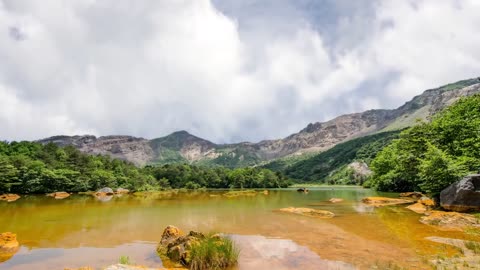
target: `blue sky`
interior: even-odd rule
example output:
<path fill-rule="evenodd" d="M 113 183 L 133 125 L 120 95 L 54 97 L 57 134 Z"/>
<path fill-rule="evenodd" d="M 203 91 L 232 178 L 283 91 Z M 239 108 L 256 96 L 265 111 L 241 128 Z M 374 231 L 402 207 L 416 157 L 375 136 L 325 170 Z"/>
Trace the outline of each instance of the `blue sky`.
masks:
<path fill-rule="evenodd" d="M 255 141 L 283 137 L 301 129 L 311 122 L 325 121 L 342 114 L 378 108 L 395 108 L 424 90 L 452 82 L 480 75 L 480 15 L 480 1 L 472 0 L 360 0 L 356 1 L 336 0 L 212 0 L 118 1 L 0 0 L 0 140 L 36 139 L 59 134 L 90 134 L 99 135 L 122 134 L 151 138 L 163 136 L 177 130 L 185 130 L 215 142 Z"/>

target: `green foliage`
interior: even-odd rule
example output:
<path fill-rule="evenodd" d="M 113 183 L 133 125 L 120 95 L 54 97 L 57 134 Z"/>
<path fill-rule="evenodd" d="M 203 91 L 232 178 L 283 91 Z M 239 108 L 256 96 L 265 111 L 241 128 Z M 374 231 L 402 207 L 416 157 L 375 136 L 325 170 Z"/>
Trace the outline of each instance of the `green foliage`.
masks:
<path fill-rule="evenodd" d="M 326 151 L 308 158 L 287 165 L 286 167 L 277 161 L 264 165 L 265 168 L 279 171 L 296 180 L 323 182 L 335 182 L 336 180 L 329 181 L 329 176 L 334 174 L 343 167 L 356 160 L 363 160 L 368 164 L 384 146 L 389 144 L 393 139 L 397 138 L 400 131 L 390 131 L 354 139 L 337 145 Z M 280 161 L 285 163 L 287 161 Z"/>
<path fill-rule="evenodd" d="M 120 256 L 119 261 L 120 264 L 129 265 L 130 263 L 130 258 L 127 256 Z"/>
<path fill-rule="evenodd" d="M 413 127 L 401 133 L 399 138 L 383 149 L 371 163 L 374 174 L 369 184 L 382 191 L 401 191 L 416 190 L 436 195 L 447 186 L 469 172 L 477 171 L 480 166 L 480 94 L 475 96 L 463 98 L 434 117 L 431 123 L 423 123 Z"/>
<path fill-rule="evenodd" d="M 8 192 L 19 193 L 46 193 L 58 191 L 75 192 L 82 192 L 107 187 L 115 188 L 121 187 L 136 191 L 152 191 L 176 188 L 198 189 L 203 187 L 214 188 L 268 188 L 287 187 L 291 182 L 281 174 L 258 168 L 246 168 L 233 170 L 221 167 L 215 168 L 209 168 L 183 164 L 167 165 L 157 167 L 149 166 L 139 169 L 129 162 L 113 159 L 107 156 L 93 156 L 84 154 L 72 147 L 61 148 L 54 144 L 43 144 L 28 142 L 0 142 L 0 194 Z"/>
<path fill-rule="evenodd" d="M 194 270 L 215 269 L 225 269 L 237 264 L 239 253 L 240 252 L 232 240 L 226 237 L 215 235 L 208 235 L 197 243 L 192 245 L 191 256 L 190 269 Z"/>
<path fill-rule="evenodd" d="M 466 168 L 461 164 L 456 163 L 454 159 L 441 150 L 430 143 L 428 143 L 428 148 L 423 159 L 420 160 L 418 177 L 421 179 L 419 186 L 422 190 L 428 193 L 433 194 L 437 193 L 449 185 L 457 180 L 468 172 Z"/>

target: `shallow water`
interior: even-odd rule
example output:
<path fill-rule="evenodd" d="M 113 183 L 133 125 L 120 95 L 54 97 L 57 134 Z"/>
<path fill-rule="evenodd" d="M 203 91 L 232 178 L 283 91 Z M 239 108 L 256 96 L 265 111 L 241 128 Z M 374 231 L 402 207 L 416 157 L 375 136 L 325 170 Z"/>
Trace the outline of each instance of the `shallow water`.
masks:
<path fill-rule="evenodd" d="M 426 261 L 437 255 L 451 255 L 456 252 L 443 245 L 426 240 L 425 237 L 434 236 L 469 239 L 473 236 L 459 232 L 444 232 L 418 222 L 420 216 L 400 206 L 373 209 L 361 203 L 363 197 L 376 195 L 397 196 L 393 194 L 379 194 L 373 191 L 359 188 L 316 188 L 305 194 L 290 190 L 271 190 L 268 196 L 260 193 L 255 196 L 230 198 L 215 196 L 224 193 L 220 191 L 202 192 L 185 192 L 143 195 L 126 195 L 106 201 L 100 201 L 93 197 L 85 195 L 74 195 L 61 201 L 45 196 L 25 196 L 13 203 L 0 202 L 0 232 L 10 231 L 16 233 L 21 246 L 20 251 L 10 259 L 0 264 L 0 270 L 47 269 L 62 269 L 66 267 L 94 266 L 99 267 L 117 263 L 120 256 L 129 256 L 131 261 L 143 265 L 159 267 L 163 264 L 155 253 L 156 243 L 160 240 L 163 229 L 168 225 L 172 224 L 186 231 L 221 232 L 230 234 L 241 249 L 238 269 L 263 269 L 267 266 L 272 269 L 367 269 L 395 265 L 410 269 L 430 269 Z M 329 210 L 337 215 L 332 219 L 321 219 L 278 212 L 273 210 L 291 206 Z M 327 201 L 332 197 L 343 198 L 344 202 L 334 204 Z"/>

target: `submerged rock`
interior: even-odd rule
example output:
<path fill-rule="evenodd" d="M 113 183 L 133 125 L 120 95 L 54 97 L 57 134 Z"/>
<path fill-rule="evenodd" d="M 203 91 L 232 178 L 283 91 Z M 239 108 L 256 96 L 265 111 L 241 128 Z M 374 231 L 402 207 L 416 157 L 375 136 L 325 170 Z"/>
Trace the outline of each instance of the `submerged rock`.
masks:
<path fill-rule="evenodd" d="M 306 216 L 324 218 L 332 218 L 336 215 L 335 214 L 329 211 L 324 210 L 320 210 L 308 208 L 303 208 L 287 207 L 289 208 L 284 208 L 277 210 L 283 212 L 284 212 L 297 214 Z"/>
<path fill-rule="evenodd" d="M 420 222 L 429 225 L 437 226 L 445 230 L 462 230 L 466 227 L 476 227 L 480 228 L 480 221 L 474 216 L 469 214 L 453 212 L 437 211 L 430 211 L 432 212 L 427 212 L 425 216 L 421 217 Z"/>
<path fill-rule="evenodd" d="M 476 174 L 474 175 L 470 175 L 457 182 L 452 184 L 448 187 L 441 191 L 440 196 L 440 203 L 441 207 L 447 210 L 455 211 L 460 212 L 466 212 L 476 210 L 480 210 L 480 174 Z"/>
<path fill-rule="evenodd" d="M 19 244 L 16 238 L 16 234 L 10 232 L 6 232 L 4 233 L 0 233 L 0 262 L 2 262 L 6 261 L 12 257 L 19 249 Z"/>
<path fill-rule="evenodd" d="M 296 192 L 302 192 L 307 193 L 310 191 L 306 188 L 300 188 L 296 190 L 298 191 Z"/>
<path fill-rule="evenodd" d="M 329 202 L 333 203 L 337 203 L 345 201 L 344 200 L 340 198 L 331 198 L 329 201 Z"/>
<path fill-rule="evenodd" d="M 405 204 L 409 204 L 414 202 L 415 201 L 402 199 L 383 197 L 367 197 L 362 199 L 362 202 L 376 207 L 394 205 Z"/>
<path fill-rule="evenodd" d="M 187 270 L 184 268 L 150 268 L 142 266 L 136 266 L 120 264 L 115 264 L 117 265 L 112 265 L 105 268 L 103 269 L 106 270 Z M 84 270 L 82 269 L 77 269 L 80 270 Z"/>
<path fill-rule="evenodd" d="M 1 200 L 9 202 L 13 202 L 19 199 L 20 197 L 19 195 L 15 194 L 4 194 L 0 195 L 0 200 Z"/>
<path fill-rule="evenodd" d="M 417 203 L 407 206 L 406 208 L 415 212 L 419 214 L 423 214 L 427 212 L 428 211 L 427 206 L 424 205 L 424 204 L 417 202 Z"/>
<path fill-rule="evenodd" d="M 62 199 L 66 198 L 70 196 L 70 194 L 66 192 L 55 192 L 47 194 L 47 196 L 54 197 L 52 198 L 58 199 Z"/>
<path fill-rule="evenodd" d="M 268 195 L 269 193 L 269 191 L 268 190 L 264 190 L 263 193 L 264 195 Z"/>

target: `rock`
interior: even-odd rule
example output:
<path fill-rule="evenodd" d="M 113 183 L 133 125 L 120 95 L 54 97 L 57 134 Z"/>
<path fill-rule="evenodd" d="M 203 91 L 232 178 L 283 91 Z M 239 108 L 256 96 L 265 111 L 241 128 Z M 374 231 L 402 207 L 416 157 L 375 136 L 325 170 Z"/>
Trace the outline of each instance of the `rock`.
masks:
<path fill-rule="evenodd" d="M 306 188 L 300 188 L 296 190 L 298 191 L 296 192 L 302 192 L 307 193 L 310 191 Z"/>
<path fill-rule="evenodd" d="M 157 252 L 160 254 L 165 254 L 171 261 L 180 263 L 187 266 L 190 265 L 191 259 L 190 255 L 190 251 L 193 245 L 198 242 L 205 238 L 205 237 L 202 233 L 191 231 L 187 235 L 183 235 L 182 231 L 174 226 L 170 225 L 163 231 L 162 238 L 157 248 Z"/>
<path fill-rule="evenodd" d="M 406 197 L 414 199 L 419 199 L 425 196 L 422 193 L 418 192 L 403 192 L 405 193 L 400 193 L 399 196 L 402 197 L 406 198 Z"/>
<path fill-rule="evenodd" d="M 186 270 L 186 268 L 151 268 L 140 266 L 136 266 L 120 264 L 115 264 L 117 265 L 112 265 L 105 268 L 103 269 L 106 270 Z M 94 269 L 87 268 L 84 270 L 92 270 Z M 83 270 L 85 269 L 81 268 L 77 270 Z"/>
<path fill-rule="evenodd" d="M 127 194 L 131 191 L 130 190 L 122 188 L 117 188 L 116 190 L 116 194 Z"/>
<path fill-rule="evenodd" d="M 94 268 L 90 267 L 86 266 L 88 267 L 73 268 L 75 269 L 69 268 L 64 268 L 64 270 L 95 270 Z"/>
<path fill-rule="evenodd" d="M 163 245 L 167 245 L 174 240 L 179 237 L 184 235 L 184 233 L 178 228 L 172 225 L 168 225 L 164 230 L 162 234 L 162 237 L 160 243 Z"/>
<path fill-rule="evenodd" d="M 417 202 L 429 207 L 434 206 L 435 204 L 435 202 L 431 199 L 427 197 L 421 197 Z"/>
<path fill-rule="evenodd" d="M 269 193 L 269 191 L 268 190 L 264 190 L 263 193 L 264 195 L 268 195 Z"/>
<path fill-rule="evenodd" d="M 466 227 L 476 227 L 480 228 L 480 222 L 477 218 L 472 215 L 463 213 L 452 212 L 438 211 L 433 211 L 425 213 L 427 214 L 421 218 L 420 222 L 428 225 L 432 225 L 437 226 L 445 230 L 462 230 Z"/>
<path fill-rule="evenodd" d="M 424 204 L 417 202 L 417 203 L 407 206 L 406 208 L 420 214 L 423 214 L 428 211 L 427 206 L 424 205 Z"/>
<path fill-rule="evenodd" d="M 362 199 L 362 202 L 376 207 L 393 205 L 414 203 L 410 200 L 392 198 L 384 197 L 367 197 Z"/>
<path fill-rule="evenodd" d="M 308 208 L 299 208 L 290 207 L 286 208 L 282 208 L 277 211 L 292 213 L 306 216 L 324 218 L 332 218 L 336 215 L 335 214 L 329 211 L 324 210 L 320 210 Z"/>
<path fill-rule="evenodd" d="M 331 198 L 329 201 L 329 202 L 333 203 L 337 203 L 345 201 L 344 200 L 340 198 Z"/>
<path fill-rule="evenodd" d="M 20 197 L 19 195 L 15 194 L 4 194 L 0 195 L 0 200 L 3 200 L 9 202 L 13 202 L 19 199 Z"/>
<path fill-rule="evenodd" d="M 50 193 L 46 195 L 52 197 L 54 198 L 57 199 L 62 199 L 66 198 L 70 196 L 70 194 L 66 192 L 53 192 L 55 193 Z"/>
<path fill-rule="evenodd" d="M 114 193 L 114 192 L 111 188 L 107 187 L 105 187 L 97 191 L 97 193 L 103 193 L 107 195 L 113 195 Z"/>
<path fill-rule="evenodd" d="M 440 196 L 440 203 L 441 207 L 447 210 L 455 211 L 460 212 L 476 211 L 480 210 L 480 174 L 476 174 L 474 175 L 470 175 L 457 182 L 452 184 L 448 187 L 441 191 Z"/>
<path fill-rule="evenodd" d="M 4 233 L 0 233 L 0 262 L 2 262 L 6 261 L 12 257 L 19 249 L 19 244 L 16 238 L 16 234 L 14 234 L 10 232 L 6 232 Z"/>

